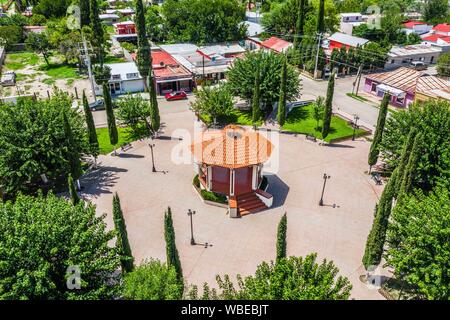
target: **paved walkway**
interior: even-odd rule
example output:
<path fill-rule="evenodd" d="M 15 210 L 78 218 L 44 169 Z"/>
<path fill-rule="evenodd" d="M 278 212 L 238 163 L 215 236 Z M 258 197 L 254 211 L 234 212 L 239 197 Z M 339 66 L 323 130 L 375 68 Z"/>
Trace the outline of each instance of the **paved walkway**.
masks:
<path fill-rule="evenodd" d="M 279 170 L 269 176 L 269 192 L 274 195 L 274 205 L 271 209 L 239 219 L 229 219 L 225 209 L 203 204 L 192 187 L 193 167 L 191 163 L 173 163 L 173 156 L 183 154 L 182 145 L 191 143 L 189 137 L 179 140 L 183 133 L 192 133 L 195 121 L 194 115 L 189 111 L 162 113 L 163 131 L 160 139 L 155 140 L 155 162 L 158 173 L 152 173 L 150 151 L 146 141 L 135 142 L 132 149 L 116 157 L 100 156 L 101 169 L 83 178 L 85 196 L 97 205 L 98 214 L 107 213 L 108 227 L 113 227 L 111 210 L 113 193 L 117 191 L 120 196 L 132 249 L 136 263 L 151 258 L 165 260 L 165 245 L 163 233 L 163 215 L 168 205 L 172 208 L 177 244 L 185 278 L 189 284 L 201 284 L 206 281 L 214 287 L 216 274 L 228 274 L 234 279 L 236 274 L 249 275 L 254 273 L 258 264 L 274 259 L 277 225 L 284 211 L 288 213 L 287 255 L 304 255 L 317 251 L 319 259 L 331 259 L 339 267 L 341 274 L 347 276 L 353 284 L 352 297 L 359 299 L 383 299 L 376 290 L 370 290 L 357 279 L 362 272 L 361 260 L 367 235 L 371 226 L 374 207 L 382 187 L 376 185 L 364 172 L 367 168 L 367 156 L 370 145 L 364 138 L 325 147 L 305 140 L 304 136 L 281 134 L 275 152 L 279 157 Z M 189 220 L 186 213 L 188 209 L 195 210 L 194 223 L 194 239 L 201 244 L 207 243 L 212 245 L 206 248 L 202 245 L 191 246 Z M 326 187 L 323 207 L 318 206 L 323 180 L 324 171 L 331 176 Z M 272 141 L 276 143 L 276 136 Z"/>

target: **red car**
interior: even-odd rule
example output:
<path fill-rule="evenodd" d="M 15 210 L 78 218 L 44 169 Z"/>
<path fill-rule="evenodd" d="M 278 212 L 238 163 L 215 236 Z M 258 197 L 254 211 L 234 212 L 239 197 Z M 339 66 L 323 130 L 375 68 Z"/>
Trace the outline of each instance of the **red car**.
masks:
<path fill-rule="evenodd" d="M 168 93 L 165 95 L 165 99 L 168 101 L 172 101 L 177 100 L 187 99 L 187 95 L 186 92 L 182 91 L 174 91 L 176 92 Z"/>

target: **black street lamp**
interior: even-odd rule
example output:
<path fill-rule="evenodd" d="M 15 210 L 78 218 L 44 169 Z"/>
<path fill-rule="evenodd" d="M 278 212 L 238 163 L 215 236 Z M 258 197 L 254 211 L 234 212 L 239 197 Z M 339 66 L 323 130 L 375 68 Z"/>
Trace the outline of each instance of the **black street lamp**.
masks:
<path fill-rule="evenodd" d="M 326 184 L 327 179 L 329 179 L 332 177 L 330 176 L 325 173 L 324 173 L 323 177 L 324 181 L 321 197 L 320 202 L 319 200 L 319 205 L 322 206 L 323 206 L 323 197 Z"/>
<path fill-rule="evenodd" d="M 358 127 L 357 122 L 359 119 L 358 115 L 354 115 L 354 119 L 353 132 L 352 141 L 356 140 L 355 139 L 355 132 Z"/>
<path fill-rule="evenodd" d="M 152 165 L 152 172 L 156 172 L 155 166 L 154 163 L 154 158 L 153 147 L 155 147 L 155 144 L 151 143 L 149 145 L 151 149 Z"/>
<path fill-rule="evenodd" d="M 189 208 L 187 213 L 190 218 L 191 235 L 191 239 L 190 243 L 191 245 L 195 245 L 196 244 L 193 236 L 193 223 L 192 216 L 196 213 L 195 211 L 191 211 L 191 208 L 190 210 Z"/>

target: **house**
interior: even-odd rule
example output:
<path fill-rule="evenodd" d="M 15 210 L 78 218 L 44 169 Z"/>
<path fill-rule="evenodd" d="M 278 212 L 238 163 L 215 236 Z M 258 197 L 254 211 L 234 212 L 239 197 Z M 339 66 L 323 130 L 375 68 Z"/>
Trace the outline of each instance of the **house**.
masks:
<path fill-rule="evenodd" d="M 137 43 L 137 33 L 135 23 L 132 21 L 125 21 L 114 24 L 113 25 L 115 32 L 115 34 L 111 36 L 113 43 L 118 42 L 118 43 L 123 42 Z"/>
<path fill-rule="evenodd" d="M 261 48 L 265 50 L 269 50 L 278 53 L 285 53 L 289 48 L 293 46 L 293 43 L 287 41 L 273 36 L 268 39 L 260 43 Z"/>
<path fill-rule="evenodd" d="M 120 19 L 120 17 L 116 14 L 101 14 L 100 13 L 99 18 L 103 23 L 107 25 L 111 25 L 118 22 Z"/>
<path fill-rule="evenodd" d="M 435 34 L 430 34 L 432 35 L 426 35 L 422 37 L 422 41 L 421 43 L 425 45 L 429 45 L 437 47 L 439 47 L 442 49 L 442 53 L 445 53 L 450 52 L 450 36 L 439 35 Z"/>
<path fill-rule="evenodd" d="M 254 37 L 259 35 L 264 32 L 264 30 L 261 24 L 252 22 L 250 21 L 241 22 L 246 25 L 247 29 L 247 36 L 250 37 Z"/>
<path fill-rule="evenodd" d="M 443 24 L 439 24 L 433 27 L 431 31 L 433 34 L 446 36 L 450 36 L 450 25 L 449 25 L 446 23 L 441 23 Z"/>
<path fill-rule="evenodd" d="M 437 59 L 442 53 L 442 48 L 430 45 L 422 44 L 415 44 L 417 45 L 397 46 L 392 47 L 388 55 L 388 59 L 385 65 L 385 69 L 390 69 L 397 68 L 401 66 L 407 66 L 413 61 L 421 61 L 426 64 L 431 64 L 436 63 Z"/>
<path fill-rule="evenodd" d="M 192 91 L 195 86 L 194 78 L 191 72 L 185 68 L 167 52 L 162 50 L 152 50 L 151 54 L 152 60 L 152 67 L 154 74 L 157 94 L 162 95 L 175 91 L 182 90 L 188 92 Z M 132 54 L 132 58 L 136 60 L 136 54 Z"/>
<path fill-rule="evenodd" d="M 194 157 L 194 170 L 198 176 L 199 184 L 198 188 L 221 194 L 227 197 L 230 218 L 236 218 L 251 213 L 266 209 L 273 204 L 273 196 L 260 188 L 263 178 L 263 164 L 269 160 L 275 146 L 260 132 L 233 125 L 229 125 L 221 130 L 210 130 L 202 132 L 196 140 L 191 144 L 190 149 Z"/>
<path fill-rule="evenodd" d="M 369 42 L 369 40 L 363 38 L 357 37 L 350 35 L 344 33 L 336 32 L 327 39 L 327 42 L 324 43 L 324 47 L 330 52 L 332 52 L 334 48 L 335 49 L 339 49 L 344 46 L 347 50 L 351 47 L 355 48 L 358 47 L 364 46 L 365 44 Z"/>
<path fill-rule="evenodd" d="M 341 13 L 340 16 L 340 26 L 339 30 L 343 33 L 350 35 L 352 35 L 353 29 L 353 28 L 362 24 L 366 23 L 364 17 L 361 13 Z"/>
<path fill-rule="evenodd" d="M 40 33 L 44 32 L 47 28 L 46 26 L 25 26 L 24 25 L 23 30 L 25 36 L 31 33 Z"/>
<path fill-rule="evenodd" d="M 429 25 L 424 22 L 416 21 L 408 21 L 404 23 L 401 30 L 408 35 L 412 33 L 414 33 L 420 35 L 430 32 L 432 30 L 433 26 Z"/>
<path fill-rule="evenodd" d="M 442 99 L 450 101 L 450 87 L 448 84 L 446 85 L 440 83 L 436 85 L 435 80 L 436 77 L 428 76 L 423 76 L 418 79 L 416 86 L 415 101 L 426 101 L 432 99 Z"/>
<path fill-rule="evenodd" d="M 132 16 L 135 12 L 135 10 L 131 8 L 125 8 L 121 9 L 109 9 L 105 10 L 105 13 L 108 14 L 116 14 L 121 16 L 124 17 Z"/>
<path fill-rule="evenodd" d="M 106 64 L 111 70 L 111 77 L 108 83 L 110 89 L 111 95 L 117 95 L 121 94 L 130 93 L 140 92 L 144 91 L 144 79 L 140 74 L 135 63 L 133 62 L 126 62 L 124 63 L 120 63 Z M 102 90 L 101 86 L 96 85 L 95 90 L 96 94 L 102 94 Z"/>
<path fill-rule="evenodd" d="M 246 50 L 237 44 L 220 44 L 209 46 L 205 46 L 200 48 L 191 44 L 173 44 L 171 45 L 162 45 L 160 46 L 162 50 L 168 53 L 185 68 L 192 73 L 197 80 L 209 80 L 213 82 L 216 82 L 225 78 L 225 73 L 229 70 L 230 66 L 236 57 L 243 54 Z"/>
<path fill-rule="evenodd" d="M 411 103 L 415 101 L 415 97 L 416 93 L 422 94 L 425 91 L 425 95 L 434 90 L 449 90 L 449 84 L 444 80 L 434 76 L 427 76 L 424 72 L 404 67 L 401 67 L 393 71 L 367 75 L 365 80 L 364 91 L 382 98 L 386 92 L 391 95 L 390 103 L 395 106 L 400 107 L 408 107 Z"/>

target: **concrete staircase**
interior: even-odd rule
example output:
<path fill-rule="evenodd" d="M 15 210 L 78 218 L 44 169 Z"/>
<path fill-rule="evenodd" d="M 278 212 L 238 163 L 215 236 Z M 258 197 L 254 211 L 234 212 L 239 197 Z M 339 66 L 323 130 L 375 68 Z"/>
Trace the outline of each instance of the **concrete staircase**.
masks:
<path fill-rule="evenodd" d="M 267 207 L 260 199 L 256 194 L 255 192 L 250 192 L 252 193 L 248 193 L 238 196 L 237 199 L 237 205 L 239 210 L 239 214 L 242 216 L 260 211 L 267 209 Z"/>

